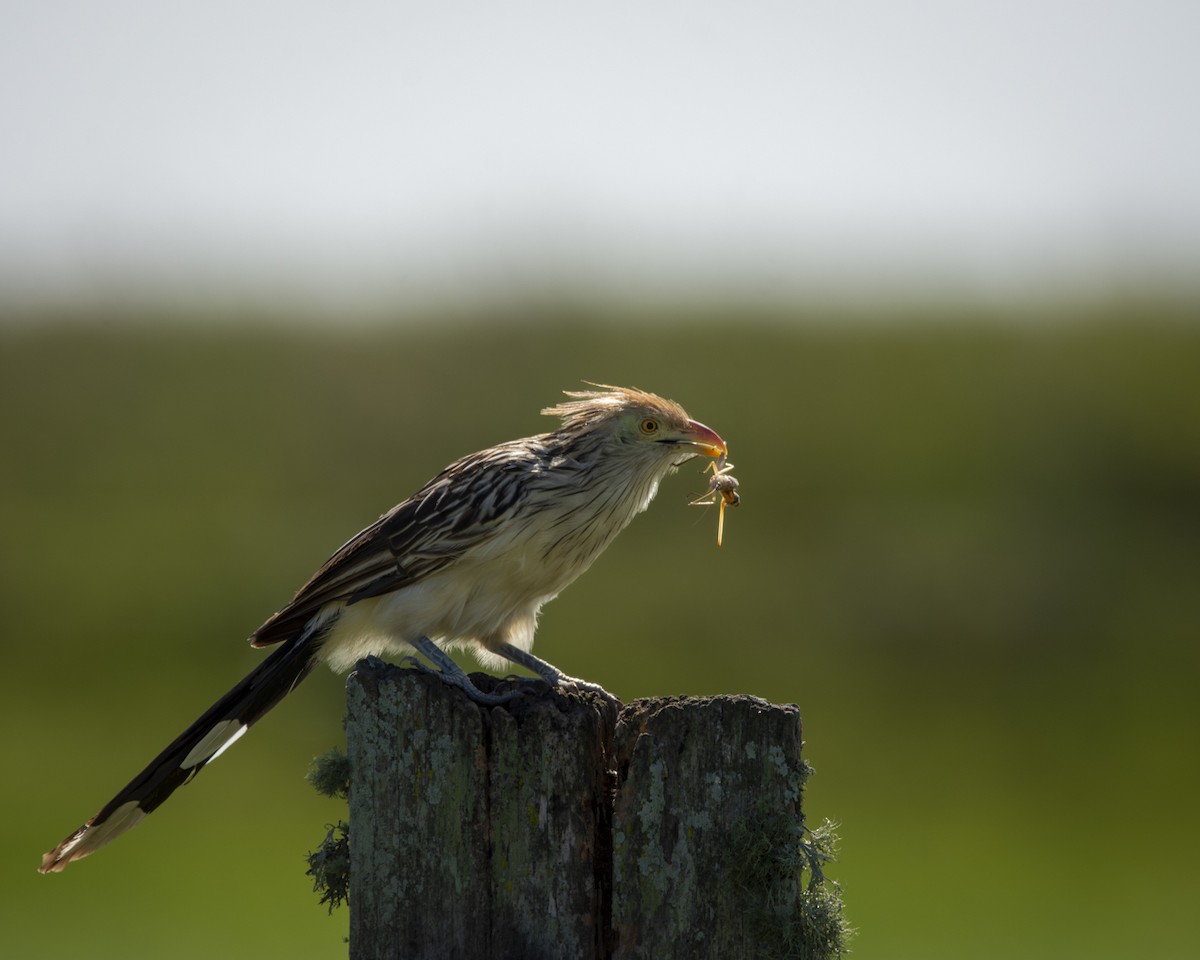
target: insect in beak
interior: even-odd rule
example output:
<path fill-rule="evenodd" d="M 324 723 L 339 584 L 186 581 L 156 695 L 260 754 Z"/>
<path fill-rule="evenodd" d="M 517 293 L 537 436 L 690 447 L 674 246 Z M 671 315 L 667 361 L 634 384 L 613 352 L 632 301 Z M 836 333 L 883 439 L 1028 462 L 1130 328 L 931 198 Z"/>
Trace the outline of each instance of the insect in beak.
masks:
<path fill-rule="evenodd" d="M 709 480 L 709 487 L 701 496 L 692 501 L 688 505 L 708 505 L 719 502 L 719 515 L 717 539 L 718 548 L 722 545 L 723 539 L 724 513 L 726 505 L 736 507 L 740 502 L 740 496 L 738 492 L 739 481 L 730 474 L 734 465 L 727 462 L 727 453 L 722 453 L 706 466 L 705 472 L 711 467 L 713 475 Z"/>

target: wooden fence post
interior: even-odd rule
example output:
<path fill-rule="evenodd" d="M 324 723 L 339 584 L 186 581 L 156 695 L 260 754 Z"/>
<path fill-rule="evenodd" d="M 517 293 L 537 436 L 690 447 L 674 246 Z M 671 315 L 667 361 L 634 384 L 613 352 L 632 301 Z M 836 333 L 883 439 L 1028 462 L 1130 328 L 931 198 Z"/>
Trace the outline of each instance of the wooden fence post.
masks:
<path fill-rule="evenodd" d="M 778 847 L 801 839 L 800 793 L 804 775 L 798 710 L 747 697 L 637 701 L 616 714 L 598 695 L 550 692 L 527 695 L 501 707 L 481 708 L 455 689 L 419 671 L 364 660 L 348 681 L 347 745 L 350 763 L 350 960 L 405 958 L 628 960 L 632 958 L 802 956 L 832 955 L 790 950 L 802 911 L 801 858 L 778 855 Z M 481 689 L 493 689 L 501 681 L 475 674 Z"/>
<path fill-rule="evenodd" d="M 801 759 L 801 724 L 798 707 L 773 705 L 751 696 L 706 698 L 677 698 L 636 701 L 623 711 L 616 732 L 616 751 L 620 772 L 614 815 L 613 916 L 616 960 L 675 957 L 754 958 L 769 956 L 802 956 L 801 889 L 802 864 L 797 846 L 802 840 L 801 796 L 806 769 Z"/>

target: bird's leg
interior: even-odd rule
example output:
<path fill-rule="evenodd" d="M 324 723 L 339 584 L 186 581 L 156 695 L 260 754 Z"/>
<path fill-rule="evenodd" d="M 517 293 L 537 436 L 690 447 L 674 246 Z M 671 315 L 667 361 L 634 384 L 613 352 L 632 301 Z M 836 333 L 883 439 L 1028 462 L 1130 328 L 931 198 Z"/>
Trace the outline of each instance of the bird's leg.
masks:
<path fill-rule="evenodd" d="M 470 699 L 482 705 L 491 706 L 509 702 L 527 693 L 525 688 L 520 688 L 501 694 L 491 694 L 478 689 L 463 669 L 447 654 L 427 637 L 421 636 L 413 643 L 414 647 L 435 665 L 437 669 L 430 668 L 414 657 L 406 657 L 405 662 L 411 662 L 422 671 L 434 674 L 448 684 L 462 689 Z"/>
<path fill-rule="evenodd" d="M 616 706 L 620 707 L 620 701 L 598 684 L 568 676 L 551 664 L 526 651 L 507 643 L 489 649 L 493 652 L 537 674 L 553 687 L 561 687 L 597 693 Z"/>

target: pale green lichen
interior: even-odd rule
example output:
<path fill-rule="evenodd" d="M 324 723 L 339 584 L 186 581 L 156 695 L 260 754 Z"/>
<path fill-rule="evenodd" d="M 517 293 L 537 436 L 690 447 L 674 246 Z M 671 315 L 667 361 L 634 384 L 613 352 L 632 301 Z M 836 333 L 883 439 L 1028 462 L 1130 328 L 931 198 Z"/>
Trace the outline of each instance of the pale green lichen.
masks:
<path fill-rule="evenodd" d="M 330 911 L 348 901 L 350 863 L 349 844 L 349 827 L 345 821 L 340 820 L 335 824 L 327 825 L 326 837 L 316 849 L 307 855 L 308 869 L 305 873 L 313 878 L 313 891 L 320 894 L 320 903 L 328 905 Z M 348 798 L 351 778 L 351 766 L 348 756 L 339 748 L 334 748 L 313 760 L 307 780 L 321 795 L 344 800 Z"/>
<path fill-rule="evenodd" d="M 349 844 L 349 827 L 343 820 L 328 826 L 326 837 L 316 850 L 307 855 L 308 869 L 305 873 L 313 878 L 313 891 L 320 894 L 320 903 L 327 905 L 331 915 L 334 908 L 348 902 L 349 894 L 350 861 Z"/>
<path fill-rule="evenodd" d="M 324 796 L 346 800 L 349 794 L 350 782 L 350 763 L 345 753 L 340 748 L 334 748 L 321 756 L 314 758 L 311 769 L 306 778 L 313 787 Z"/>
<path fill-rule="evenodd" d="M 852 932 L 844 917 L 840 886 L 825 876 L 824 865 L 835 860 L 837 837 L 834 823 L 827 821 L 815 830 L 809 830 L 802 820 L 764 813 L 741 825 L 734 835 L 735 864 L 733 878 L 744 899 L 743 915 L 755 934 L 761 956 L 770 960 L 828 960 L 844 955 Z"/>
<path fill-rule="evenodd" d="M 800 770 L 796 770 L 779 744 L 771 744 L 767 750 L 767 761 L 777 774 L 784 782 L 784 799 L 790 803 L 799 803 L 806 774 L 802 761 Z"/>

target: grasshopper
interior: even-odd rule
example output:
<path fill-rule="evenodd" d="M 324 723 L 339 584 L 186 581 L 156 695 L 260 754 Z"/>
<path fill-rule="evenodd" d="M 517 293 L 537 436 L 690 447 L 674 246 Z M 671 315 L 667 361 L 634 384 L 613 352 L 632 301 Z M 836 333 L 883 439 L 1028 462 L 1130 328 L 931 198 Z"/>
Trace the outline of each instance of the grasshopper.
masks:
<path fill-rule="evenodd" d="M 699 497 L 692 501 L 688 505 L 708 505 L 719 502 L 720 506 L 717 539 L 718 548 L 722 545 L 725 507 L 730 506 L 736 507 L 740 502 L 740 496 L 737 491 L 740 482 L 730 474 L 734 465 L 727 462 L 727 454 L 722 454 L 707 465 L 705 472 L 711 467 L 713 475 L 709 480 L 708 489 Z"/>

